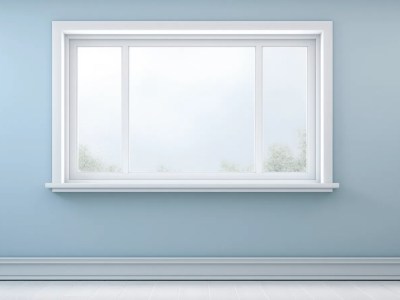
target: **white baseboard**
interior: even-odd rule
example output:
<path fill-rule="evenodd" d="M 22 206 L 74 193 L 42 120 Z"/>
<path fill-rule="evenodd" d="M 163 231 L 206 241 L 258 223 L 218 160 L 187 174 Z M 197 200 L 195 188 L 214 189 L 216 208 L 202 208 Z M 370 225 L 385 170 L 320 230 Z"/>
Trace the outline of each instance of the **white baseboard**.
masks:
<path fill-rule="evenodd" d="M 0 280 L 400 280 L 400 258 L 287 258 L 166 258 L 49 258 L 0 258 Z"/>

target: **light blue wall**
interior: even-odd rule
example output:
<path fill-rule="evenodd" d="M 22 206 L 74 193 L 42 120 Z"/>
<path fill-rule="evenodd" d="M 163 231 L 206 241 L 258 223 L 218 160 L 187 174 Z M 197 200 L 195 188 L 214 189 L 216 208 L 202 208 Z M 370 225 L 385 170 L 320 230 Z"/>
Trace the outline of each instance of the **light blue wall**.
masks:
<path fill-rule="evenodd" d="M 259 0 L 212 0 L 190 1 L 177 0 L 37 1 L 0 0 L 0 256 L 400 256 L 400 250 L 400 13 L 400 1 L 383 1 Z M 334 20 L 334 179 L 342 184 L 339 190 L 326 194 L 289 193 L 243 194 L 182 193 L 164 194 L 54 194 L 44 188 L 44 183 L 50 181 L 51 175 L 51 20 Z"/>

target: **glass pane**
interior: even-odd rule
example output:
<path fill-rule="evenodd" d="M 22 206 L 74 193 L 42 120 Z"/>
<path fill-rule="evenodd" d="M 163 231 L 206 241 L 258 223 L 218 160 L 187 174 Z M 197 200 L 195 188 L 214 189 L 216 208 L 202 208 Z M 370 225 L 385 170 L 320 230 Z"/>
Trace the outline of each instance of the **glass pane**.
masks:
<path fill-rule="evenodd" d="M 251 47 L 131 47 L 130 55 L 130 172 L 254 172 L 255 55 L 255 49 Z"/>
<path fill-rule="evenodd" d="M 263 47 L 263 104 L 264 122 L 263 126 L 264 144 L 264 157 L 263 168 L 265 172 L 306 172 L 306 166 L 307 143 L 306 134 L 307 110 L 307 47 Z"/>
<path fill-rule="evenodd" d="M 117 172 L 121 170 L 121 47 L 79 47 L 77 51 L 78 58 L 77 79 L 78 126 L 79 170 L 83 172 Z"/>

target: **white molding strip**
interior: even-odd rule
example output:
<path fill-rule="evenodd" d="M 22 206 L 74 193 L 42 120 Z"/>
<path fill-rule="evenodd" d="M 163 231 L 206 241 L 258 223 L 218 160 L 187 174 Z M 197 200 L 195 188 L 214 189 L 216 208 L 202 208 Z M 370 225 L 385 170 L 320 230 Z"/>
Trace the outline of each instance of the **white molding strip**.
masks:
<path fill-rule="evenodd" d="M 0 280 L 400 280 L 400 258 L 396 257 L 390 258 L 377 258 L 372 258 L 0 258 Z"/>
<path fill-rule="evenodd" d="M 219 180 L 216 182 L 200 180 L 186 180 L 179 182 L 170 182 L 166 183 L 159 180 L 153 180 L 142 183 L 139 180 L 134 183 L 125 184 L 117 183 L 55 183 L 46 183 L 46 188 L 50 188 L 54 192 L 330 192 L 339 187 L 339 183 L 266 183 L 262 181 L 255 183 L 250 183 L 245 180 Z"/>

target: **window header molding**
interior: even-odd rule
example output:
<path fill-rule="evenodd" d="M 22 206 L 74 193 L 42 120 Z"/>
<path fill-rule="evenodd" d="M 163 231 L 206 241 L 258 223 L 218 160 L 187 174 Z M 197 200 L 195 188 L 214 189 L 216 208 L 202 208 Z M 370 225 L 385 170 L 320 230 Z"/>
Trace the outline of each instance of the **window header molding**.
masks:
<path fill-rule="evenodd" d="M 333 183 L 332 168 L 332 28 L 332 21 L 287 21 L 283 22 L 267 21 L 172 21 L 52 21 L 52 179 L 51 183 L 46 183 L 46 187 L 55 192 L 330 192 L 334 189 L 339 187 L 339 183 Z M 317 50 L 317 76 L 319 83 L 316 88 L 319 100 L 317 104 L 319 129 L 318 134 L 318 170 L 319 178 L 315 180 L 239 180 L 203 179 L 199 180 L 185 179 L 178 180 L 170 179 L 157 180 L 153 179 L 123 180 L 87 180 L 81 183 L 68 179 L 68 166 L 69 161 L 68 146 L 69 129 L 67 121 L 69 117 L 68 105 L 69 97 L 69 44 L 71 40 L 89 39 L 159 39 L 179 40 L 214 39 L 223 40 L 232 39 L 236 40 L 257 39 L 310 39 L 315 40 Z"/>
<path fill-rule="evenodd" d="M 284 34 L 304 35 L 305 34 L 332 34 L 332 21 L 233 21 L 52 21 L 53 34 L 70 35 L 76 34 L 80 35 L 85 34 L 93 34 L 97 35 L 102 34 L 117 34 L 121 35 L 126 34 L 130 35 L 133 34 L 271 34 L 275 35 Z"/>

